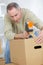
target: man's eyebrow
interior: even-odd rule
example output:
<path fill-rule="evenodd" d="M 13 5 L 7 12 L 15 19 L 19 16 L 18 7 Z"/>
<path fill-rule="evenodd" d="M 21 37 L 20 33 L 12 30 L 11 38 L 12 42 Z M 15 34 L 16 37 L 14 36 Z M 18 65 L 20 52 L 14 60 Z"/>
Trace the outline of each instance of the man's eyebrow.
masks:
<path fill-rule="evenodd" d="M 9 17 L 13 17 L 18 15 L 16 14 L 12 16 Z"/>

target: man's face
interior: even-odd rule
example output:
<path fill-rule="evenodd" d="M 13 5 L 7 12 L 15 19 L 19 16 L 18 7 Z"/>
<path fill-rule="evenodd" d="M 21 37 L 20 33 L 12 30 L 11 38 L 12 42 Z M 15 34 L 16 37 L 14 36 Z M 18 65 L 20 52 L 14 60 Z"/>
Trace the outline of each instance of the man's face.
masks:
<path fill-rule="evenodd" d="M 13 7 L 11 10 L 8 10 L 8 14 L 11 19 L 12 20 L 16 22 L 19 22 L 22 16 L 22 14 L 21 9 L 17 9 Z"/>

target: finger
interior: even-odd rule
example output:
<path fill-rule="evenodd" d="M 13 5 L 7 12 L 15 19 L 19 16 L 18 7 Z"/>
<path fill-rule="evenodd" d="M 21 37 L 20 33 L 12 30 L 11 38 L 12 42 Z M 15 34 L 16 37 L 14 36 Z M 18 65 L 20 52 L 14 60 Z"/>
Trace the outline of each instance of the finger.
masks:
<path fill-rule="evenodd" d="M 36 43 L 41 43 L 43 41 L 43 37 L 39 37 L 41 38 L 36 39 Z"/>
<path fill-rule="evenodd" d="M 41 38 L 38 42 L 35 43 L 42 43 L 43 41 Z"/>

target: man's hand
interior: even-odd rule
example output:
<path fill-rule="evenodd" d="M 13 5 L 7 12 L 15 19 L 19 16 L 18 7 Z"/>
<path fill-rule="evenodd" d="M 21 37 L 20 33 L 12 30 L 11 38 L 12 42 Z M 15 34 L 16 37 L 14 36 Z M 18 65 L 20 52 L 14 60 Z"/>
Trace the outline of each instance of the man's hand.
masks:
<path fill-rule="evenodd" d="M 22 33 L 24 39 L 29 38 L 29 33 L 25 31 Z"/>
<path fill-rule="evenodd" d="M 29 32 L 28 34 L 25 30 L 24 32 L 19 34 L 15 34 L 15 37 L 13 38 L 18 39 L 27 39 L 29 36 Z"/>
<path fill-rule="evenodd" d="M 35 41 L 37 43 L 43 43 L 43 29 L 39 34 L 39 35 Z"/>

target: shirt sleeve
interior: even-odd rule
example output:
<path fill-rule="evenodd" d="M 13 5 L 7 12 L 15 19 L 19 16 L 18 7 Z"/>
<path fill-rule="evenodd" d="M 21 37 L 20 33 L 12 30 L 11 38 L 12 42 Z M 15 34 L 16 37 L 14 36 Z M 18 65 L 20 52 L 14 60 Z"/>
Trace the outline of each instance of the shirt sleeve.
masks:
<path fill-rule="evenodd" d="M 12 29 L 12 25 L 10 20 L 6 15 L 4 18 L 4 34 L 6 38 L 10 40 L 10 39 L 14 39 L 15 33 L 13 33 Z"/>
<path fill-rule="evenodd" d="M 41 29 L 43 27 L 43 23 L 35 14 L 34 15 L 32 11 L 31 13 L 31 11 L 27 9 L 26 11 L 25 9 L 25 21 L 27 21 L 31 20 L 37 28 Z"/>

